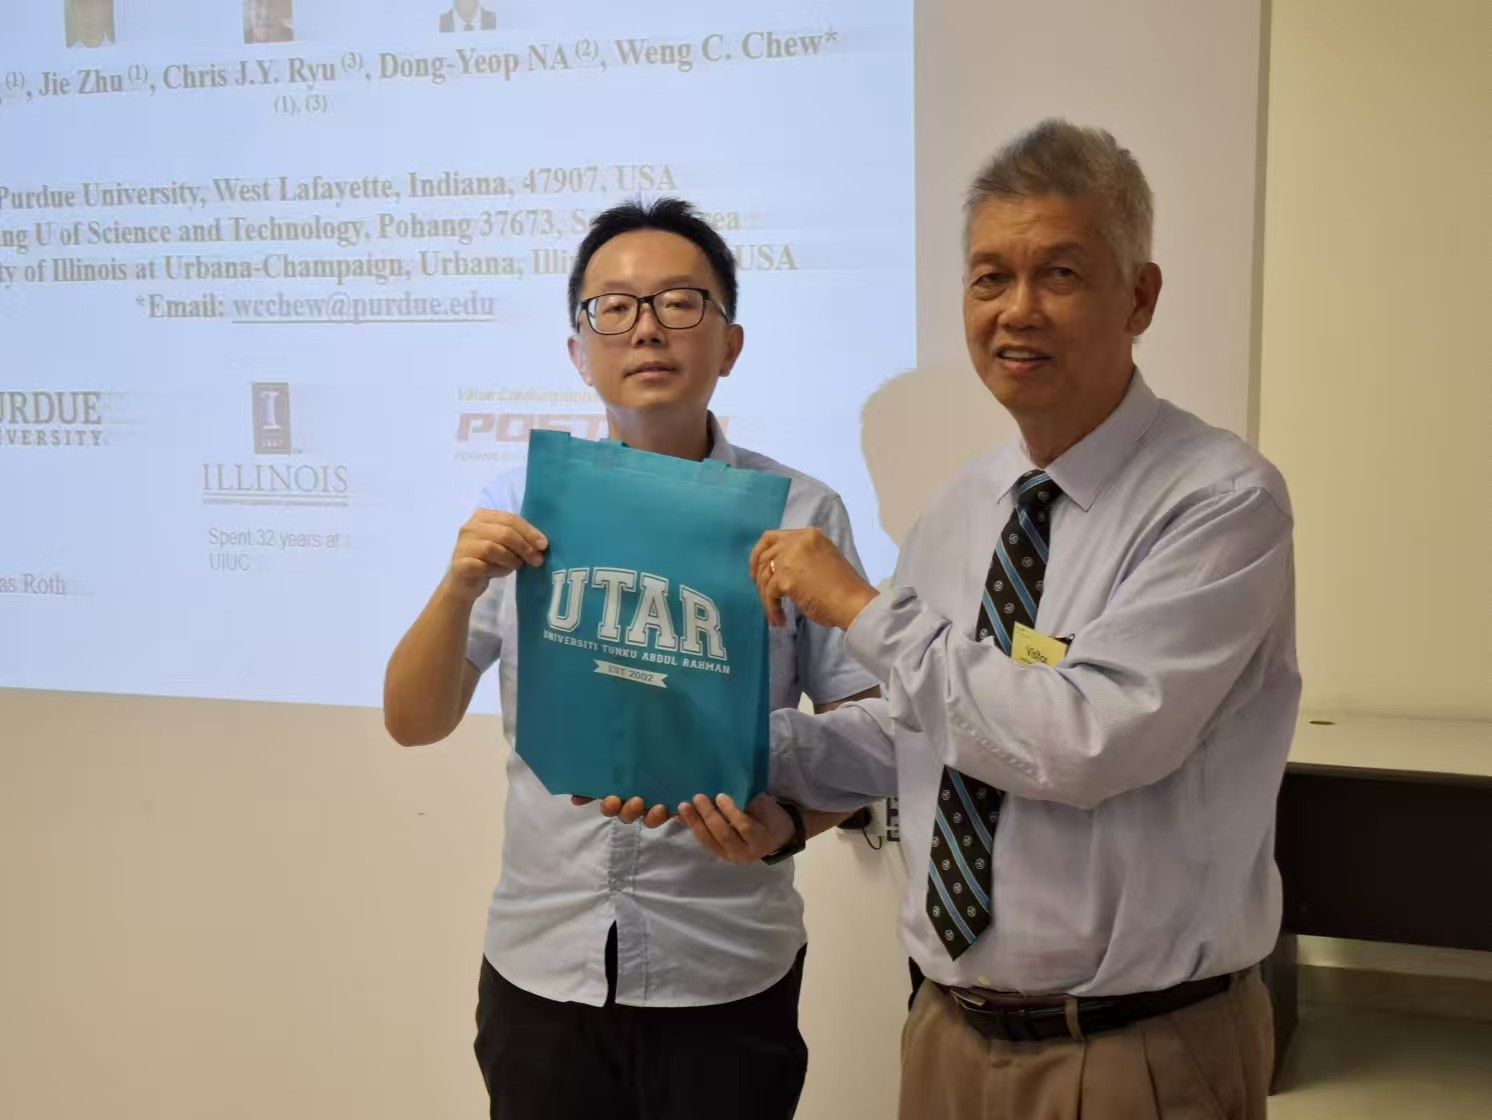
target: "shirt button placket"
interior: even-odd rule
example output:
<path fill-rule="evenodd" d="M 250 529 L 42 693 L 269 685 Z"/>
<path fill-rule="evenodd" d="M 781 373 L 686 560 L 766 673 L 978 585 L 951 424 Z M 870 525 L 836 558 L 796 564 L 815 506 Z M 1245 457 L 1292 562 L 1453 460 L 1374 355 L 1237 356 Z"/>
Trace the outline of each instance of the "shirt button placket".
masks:
<path fill-rule="evenodd" d="M 625 893 L 635 872 L 639 842 L 638 826 L 628 826 L 617 823 L 613 825 L 613 832 L 609 855 L 607 885 L 611 894 Z"/>

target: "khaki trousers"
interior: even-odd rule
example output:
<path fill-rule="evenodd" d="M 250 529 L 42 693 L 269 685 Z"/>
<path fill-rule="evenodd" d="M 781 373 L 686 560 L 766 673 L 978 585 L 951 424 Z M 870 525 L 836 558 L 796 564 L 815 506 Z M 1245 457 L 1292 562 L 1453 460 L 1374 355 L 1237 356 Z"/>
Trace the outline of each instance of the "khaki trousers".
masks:
<path fill-rule="evenodd" d="M 1256 967 L 1239 976 L 1227 991 L 1180 1010 L 1080 1041 L 1066 1038 L 1035 1042 L 988 1040 L 965 1020 L 954 1001 L 932 983 L 923 983 L 903 1032 L 900 1120 L 1264 1120 L 1273 1060 L 1273 1019 L 1268 995 Z"/>

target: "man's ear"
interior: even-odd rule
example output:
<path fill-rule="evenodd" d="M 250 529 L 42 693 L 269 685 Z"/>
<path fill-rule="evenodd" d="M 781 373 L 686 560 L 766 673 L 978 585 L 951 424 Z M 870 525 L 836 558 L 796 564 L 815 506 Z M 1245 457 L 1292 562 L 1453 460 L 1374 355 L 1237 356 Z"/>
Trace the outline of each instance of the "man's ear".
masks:
<path fill-rule="evenodd" d="M 737 324 L 730 324 L 727 328 L 727 341 L 726 354 L 718 377 L 724 378 L 729 377 L 744 345 L 744 328 Z"/>
<path fill-rule="evenodd" d="M 589 387 L 594 388 L 594 382 L 588 366 L 588 357 L 583 343 L 578 334 L 572 334 L 568 340 L 568 351 L 571 360 L 582 380 Z"/>
<path fill-rule="evenodd" d="M 1127 325 L 1128 334 L 1137 338 L 1147 330 L 1153 319 L 1163 284 L 1162 272 L 1157 264 L 1150 262 L 1142 266 L 1132 289 L 1133 306 Z"/>

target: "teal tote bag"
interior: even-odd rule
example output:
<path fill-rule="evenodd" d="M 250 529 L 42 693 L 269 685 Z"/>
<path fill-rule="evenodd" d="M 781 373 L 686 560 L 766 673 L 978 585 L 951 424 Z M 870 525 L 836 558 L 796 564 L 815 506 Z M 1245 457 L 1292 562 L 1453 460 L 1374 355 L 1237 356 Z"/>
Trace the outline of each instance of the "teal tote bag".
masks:
<path fill-rule="evenodd" d="M 766 618 L 748 571 L 749 554 L 763 532 L 780 527 L 790 482 L 784 477 L 638 451 L 616 442 L 580 440 L 561 432 L 537 431 L 531 434 L 522 515 L 551 542 L 543 568 L 521 568 L 517 577 L 520 670 L 515 748 L 552 794 L 638 796 L 671 809 L 698 793 L 727 793 L 743 805 L 766 788 L 768 759 L 768 663 Z"/>

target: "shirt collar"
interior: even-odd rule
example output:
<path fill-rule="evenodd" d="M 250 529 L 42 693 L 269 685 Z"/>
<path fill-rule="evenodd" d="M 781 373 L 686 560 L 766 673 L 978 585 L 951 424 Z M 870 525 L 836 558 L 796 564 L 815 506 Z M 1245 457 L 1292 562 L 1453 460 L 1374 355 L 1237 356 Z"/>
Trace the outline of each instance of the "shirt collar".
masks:
<path fill-rule="evenodd" d="M 723 462 L 732 467 L 736 467 L 738 463 L 738 455 L 736 450 L 726 437 L 724 430 L 713 413 L 708 412 L 708 425 L 711 442 L 711 449 L 706 458 Z"/>
<path fill-rule="evenodd" d="M 1160 402 L 1136 368 L 1120 403 L 1099 426 L 1045 468 L 1069 500 L 1086 512 L 1127 460 L 1155 418 Z M 996 482 L 1003 497 L 1023 473 L 1036 468 L 1023 443 L 1010 445 L 1010 453 L 1000 458 Z"/>

